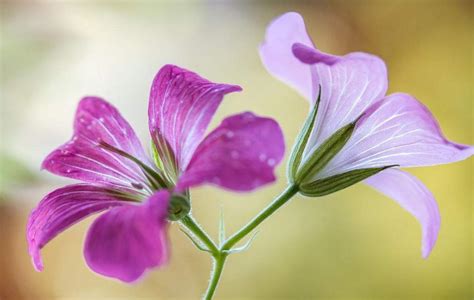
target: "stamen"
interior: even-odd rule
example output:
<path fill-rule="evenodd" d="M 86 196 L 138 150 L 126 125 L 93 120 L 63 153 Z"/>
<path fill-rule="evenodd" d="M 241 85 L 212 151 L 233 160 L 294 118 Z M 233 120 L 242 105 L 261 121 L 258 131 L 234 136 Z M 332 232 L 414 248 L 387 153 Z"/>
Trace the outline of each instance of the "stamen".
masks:
<path fill-rule="evenodd" d="M 102 140 L 99 141 L 99 146 L 109 151 L 117 154 L 130 160 L 138 165 L 154 189 L 166 188 L 170 186 L 169 182 L 164 179 L 163 174 L 160 170 L 156 171 L 148 166 L 137 158 L 131 155 L 120 149 L 116 148 Z M 131 185 L 138 189 L 142 189 L 143 185 L 132 182 Z"/>
<path fill-rule="evenodd" d="M 175 184 L 178 177 L 179 171 L 178 163 L 176 158 L 171 148 L 166 140 L 159 133 L 155 133 L 156 140 L 155 138 L 156 143 L 152 143 L 153 149 L 155 152 L 155 158 L 157 165 L 161 166 L 165 170 L 165 175 L 169 181 Z"/>

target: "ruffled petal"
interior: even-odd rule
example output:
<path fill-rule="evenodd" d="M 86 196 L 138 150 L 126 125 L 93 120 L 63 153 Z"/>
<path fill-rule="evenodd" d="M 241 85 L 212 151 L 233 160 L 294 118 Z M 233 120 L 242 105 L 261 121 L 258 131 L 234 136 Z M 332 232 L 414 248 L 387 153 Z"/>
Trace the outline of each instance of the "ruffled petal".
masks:
<path fill-rule="evenodd" d="M 366 180 L 364 182 L 374 188 L 383 194 L 391 198 L 416 218 L 421 225 L 422 229 L 422 254 L 423 258 L 427 258 L 431 252 L 436 242 L 440 225 L 440 217 L 437 204 L 432 194 L 416 177 L 398 169 L 387 169 Z"/>
<path fill-rule="evenodd" d="M 87 264 L 94 271 L 105 276 L 116 278 L 125 282 L 132 282 L 138 279 L 148 269 L 157 267 L 167 262 L 168 258 L 167 223 L 167 211 L 169 200 L 169 193 L 165 191 L 155 193 L 144 205 L 128 205 L 112 209 L 96 219 L 88 231 L 85 244 L 84 253 Z"/>
<path fill-rule="evenodd" d="M 316 122 L 302 159 L 308 158 L 311 153 L 337 130 L 353 121 L 372 104 L 383 97 L 387 90 L 388 81 L 385 63 L 378 57 L 365 53 L 356 52 L 341 56 L 332 55 L 319 51 L 308 37 L 302 17 L 296 13 L 287 13 L 276 19 L 268 26 L 265 41 L 260 50 L 262 59 L 269 72 L 293 87 L 294 87 L 313 103 L 314 103 L 321 87 L 321 99 Z"/>
<path fill-rule="evenodd" d="M 327 59 L 323 59 L 321 62 L 317 61 L 311 67 L 311 71 L 313 78 L 313 84 L 317 89 L 321 88 L 321 98 L 316 121 L 307 146 L 304 156 L 306 158 L 337 130 L 355 120 L 367 109 L 374 103 L 384 97 L 387 90 L 387 74 L 385 65 L 383 61 L 377 57 L 369 54 L 361 53 L 351 53 L 341 57 L 335 63 L 327 64 Z M 318 57 L 324 57 L 317 49 L 309 49 Z"/>
<path fill-rule="evenodd" d="M 105 188 L 88 185 L 78 184 L 76 185 L 70 185 L 56 190 L 45 196 L 35 209 L 31 213 L 28 219 L 27 230 L 27 238 L 29 249 L 29 253 L 32 258 L 35 269 L 39 271 L 43 271 L 43 265 L 40 254 L 40 249 L 46 245 L 50 240 L 63 231 L 77 222 L 92 214 L 114 207 L 126 204 L 123 200 L 117 193 Z"/>
<path fill-rule="evenodd" d="M 74 133 L 71 140 L 49 154 L 43 163 L 42 167 L 55 174 L 97 184 L 102 184 L 110 186 L 119 186 L 127 188 L 137 187 L 146 182 L 146 178 L 137 165 L 124 157 L 103 148 L 98 144 L 104 142 L 133 156 L 150 165 L 142 147 L 135 133 L 128 123 L 120 114 L 116 108 L 102 99 L 95 97 L 86 97 L 80 101 L 76 112 L 74 124 Z"/>
<path fill-rule="evenodd" d="M 474 147 L 454 143 L 447 140 L 441 132 L 438 122 L 424 105 L 414 98 L 407 94 L 397 93 L 386 97 L 369 108 L 363 118 L 359 121 L 358 125 L 350 139 L 344 147 L 317 177 L 321 178 L 357 169 L 379 167 L 391 165 L 398 165 L 402 167 L 428 166 L 456 162 L 472 156 L 474 152 Z"/>
<path fill-rule="evenodd" d="M 172 65 L 165 65 L 158 73 L 153 82 L 150 94 L 149 107 L 149 127 L 152 137 L 160 152 L 164 151 L 163 140 L 170 146 L 181 170 L 188 164 L 197 146 L 201 141 L 209 123 L 225 94 L 241 90 L 240 86 L 234 85 L 213 83 L 188 70 Z"/>
<path fill-rule="evenodd" d="M 307 33 L 303 19 L 300 15 L 294 12 L 289 12 L 273 20 L 267 28 L 264 42 L 260 46 L 259 50 L 262 61 L 269 73 L 288 84 L 302 94 L 306 98 L 311 100 L 314 95 L 309 66 L 299 61 L 292 53 L 292 47 L 294 43 L 300 43 L 314 48 L 314 46 Z"/>
<path fill-rule="evenodd" d="M 248 191 L 275 180 L 274 169 L 282 160 L 285 148 L 283 135 L 278 123 L 271 119 L 256 116 L 250 112 L 246 112 L 226 118 L 218 127 L 207 136 L 199 146 L 186 170 L 180 179 L 178 189 L 201 184 L 207 182 L 235 191 Z"/>

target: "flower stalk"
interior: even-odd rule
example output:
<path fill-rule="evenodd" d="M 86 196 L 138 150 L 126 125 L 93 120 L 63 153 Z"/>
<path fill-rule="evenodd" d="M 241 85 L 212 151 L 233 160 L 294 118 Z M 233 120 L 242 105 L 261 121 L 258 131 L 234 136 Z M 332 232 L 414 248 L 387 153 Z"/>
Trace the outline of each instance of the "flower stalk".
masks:
<path fill-rule="evenodd" d="M 255 217 L 228 239 L 218 248 L 208 235 L 197 223 L 190 214 L 180 220 L 181 224 L 197 238 L 202 244 L 206 246 L 203 250 L 211 253 L 213 260 L 213 266 L 208 287 L 203 299 L 211 300 L 215 292 L 222 274 L 225 262 L 229 254 L 241 251 L 231 251 L 236 249 L 231 249 L 235 245 L 260 225 L 265 220 L 286 203 L 300 190 L 296 184 L 290 184 L 289 186 Z M 196 242 L 189 236 L 193 243 Z"/>

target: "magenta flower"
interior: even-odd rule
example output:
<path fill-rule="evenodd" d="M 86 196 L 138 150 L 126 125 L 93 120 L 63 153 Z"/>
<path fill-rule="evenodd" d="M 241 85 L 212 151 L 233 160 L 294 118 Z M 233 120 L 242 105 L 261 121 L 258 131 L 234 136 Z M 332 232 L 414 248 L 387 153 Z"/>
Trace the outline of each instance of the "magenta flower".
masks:
<path fill-rule="evenodd" d="M 259 117 L 247 112 L 228 117 L 214 130 L 204 136 L 207 127 L 225 94 L 241 90 L 240 86 L 213 83 L 192 72 L 168 64 L 160 70 L 152 84 L 149 106 L 149 127 L 153 142 L 156 165 L 147 155 L 132 128 L 112 105 L 97 97 L 87 97 L 81 100 L 76 113 L 72 139 L 52 152 L 43 163 L 43 167 L 52 173 L 86 182 L 65 186 L 47 195 L 32 212 L 28 220 L 27 233 L 30 254 L 36 269 L 41 271 L 43 266 L 39 250 L 59 233 L 91 214 L 107 211 L 96 219 L 87 233 L 84 254 L 88 266 L 97 273 L 129 282 L 136 280 L 148 269 L 163 265 L 168 259 L 167 225 L 172 211 L 170 200 L 177 194 L 187 196 L 189 187 L 209 183 L 235 191 L 249 191 L 275 180 L 274 168 L 281 161 L 284 151 L 284 140 L 278 124 L 272 119 Z"/>
<path fill-rule="evenodd" d="M 302 17 L 296 13 L 286 13 L 272 22 L 267 29 L 265 41 L 260 48 L 261 57 L 265 66 L 270 73 L 296 89 L 314 105 L 320 95 L 316 118 L 302 155 L 300 171 L 318 153 L 318 149 L 331 137 L 342 128 L 353 130 L 341 150 L 328 161 L 324 161 L 317 172 L 307 172 L 307 176 L 301 179 L 300 190 L 308 189 L 308 195 L 318 195 L 334 191 L 366 178 L 365 183 L 393 199 L 418 219 L 422 227 L 422 255 L 426 258 L 431 251 L 436 241 L 440 224 L 438 208 L 433 196 L 425 186 L 412 175 L 395 167 L 416 167 L 450 163 L 466 159 L 474 153 L 474 147 L 450 142 L 444 137 L 436 120 L 424 105 L 408 94 L 397 93 L 386 96 L 388 82 L 386 67 L 382 59 L 369 54 L 357 52 L 339 56 L 323 53 L 317 49 L 307 34 Z M 352 129 L 347 125 L 353 124 Z"/>

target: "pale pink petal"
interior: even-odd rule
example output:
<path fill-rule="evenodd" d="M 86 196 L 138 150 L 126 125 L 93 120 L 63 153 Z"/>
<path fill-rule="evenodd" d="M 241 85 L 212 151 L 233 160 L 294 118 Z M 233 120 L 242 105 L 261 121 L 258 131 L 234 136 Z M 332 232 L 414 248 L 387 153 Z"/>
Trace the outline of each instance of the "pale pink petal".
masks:
<path fill-rule="evenodd" d="M 315 125 L 304 153 L 303 160 L 307 158 L 328 138 L 336 131 L 354 120 L 372 104 L 383 97 L 386 92 L 388 83 L 386 67 L 383 61 L 376 56 L 364 53 L 356 52 L 341 56 L 337 56 L 324 53 L 317 49 L 308 37 L 302 17 L 296 13 L 287 13 L 277 18 L 268 26 L 265 40 L 260 50 L 262 60 L 269 72 L 296 89 L 313 103 L 314 103 L 321 88 L 321 100 Z"/>
<path fill-rule="evenodd" d="M 315 61 L 311 66 L 311 71 L 313 78 L 313 86 L 317 89 L 321 88 L 321 98 L 315 125 L 307 146 L 304 156 L 306 158 L 336 131 L 351 122 L 355 120 L 367 109 L 374 103 L 385 95 L 388 83 L 386 69 L 384 62 L 379 58 L 370 54 L 360 53 L 351 53 L 341 57 L 337 61 L 330 64 L 327 63 L 328 59 L 316 49 L 310 49 L 316 54 L 315 58 L 321 58 L 323 61 Z"/>
<path fill-rule="evenodd" d="M 183 168 L 188 164 L 197 146 L 201 141 L 209 123 L 225 94 L 242 90 L 239 86 L 234 85 L 213 83 L 188 70 L 172 65 L 164 65 L 156 76 L 151 87 L 148 113 L 149 117 L 149 129 L 155 144 L 160 145 L 160 139 L 164 139 L 172 149 L 179 166 Z"/>
<path fill-rule="evenodd" d="M 148 269 L 157 267 L 167 262 L 168 258 L 167 223 L 167 211 L 169 200 L 169 193 L 164 190 L 155 194 L 143 205 L 129 205 L 112 209 L 95 220 L 88 232 L 85 244 L 84 253 L 86 261 L 90 268 L 97 273 L 126 282 L 132 282 L 138 279 Z"/>
<path fill-rule="evenodd" d="M 74 134 L 70 141 L 53 151 L 43 162 L 42 167 L 55 174 L 97 184 L 104 184 L 110 186 L 118 186 L 128 188 L 136 187 L 147 182 L 144 175 L 137 165 L 124 157 L 103 148 L 98 144 L 104 142 L 141 160 L 145 163 L 149 163 L 140 142 L 133 130 L 127 122 L 120 114 L 117 109 L 103 99 L 95 97 L 86 97 L 80 101 L 76 113 L 74 124 Z"/>
<path fill-rule="evenodd" d="M 45 196 L 35 209 L 31 213 L 28 219 L 27 230 L 27 238 L 29 249 L 29 253 L 32 258 L 35 269 L 39 271 L 43 271 L 43 265 L 40 254 L 40 249 L 44 246 L 57 235 L 77 222 L 92 214 L 114 207 L 127 204 L 117 194 L 106 188 L 89 185 L 78 184 L 76 185 L 70 185 L 56 190 Z"/>
<path fill-rule="evenodd" d="M 306 99 L 312 99 L 313 94 L 313 86 L 311 80 L 310 68 L 306 65 L 298 60 L 292 53 L 292 47 L 294 43 L 299 43 L 313 47 L 313 44 L 307 33 L 303 19 L 299 14 L 293 12 L 289 12 L 277 18 L 271 22 L 267 28 L 264 42 L 261 45 L 259 50 L 262 61 L 269 73 L 288 84 L 300 92 Z"/>
<path fill-rule="evenodd" d="M 414 98 L 407 94 L 397 93 L 386 97 L 369 108 L 363 118 L 359 121 L 358 125 L 350 139 L 344 147 L 322 171 L 317 177 L 322 178 L 352 170 L 366 168 L 381 167 L 391 165 L 398 165 L 402 167 L 428 166 L 456 162 L 472 156 L 474 152 L 474 147 L 451 142 L 444 137 L 436 120 L 427 108 Z"/>
<path fill-rule="evenodd" d="M 365 183 L 371 186 L 383 194 L 391 198 L 416 218 L 421 225 L 422 231 L 422 257 L 427 258 L 431 252 L 436 242 L 440 225 L 440 217 L 437 204 L 432 194 L 416 177 L 398 169 L 387 169 L 365 180 Z"/>
<path fill-rule="evenodd" d="M 248 191 L 275 180 L 274 169 L 281 162 L 284 152 L 284 138 L 278 123 L 271 119 L 256 116 L 251 113 L 247 112 L 226 118 L 218 127 L 207 136 L 199 146 L 186 170 L 180 179 L 178 188 L 181 189 L 186 187 L 198 185 L 205 182 L 211 183 L 229 189 L 237 191 Z"/>

